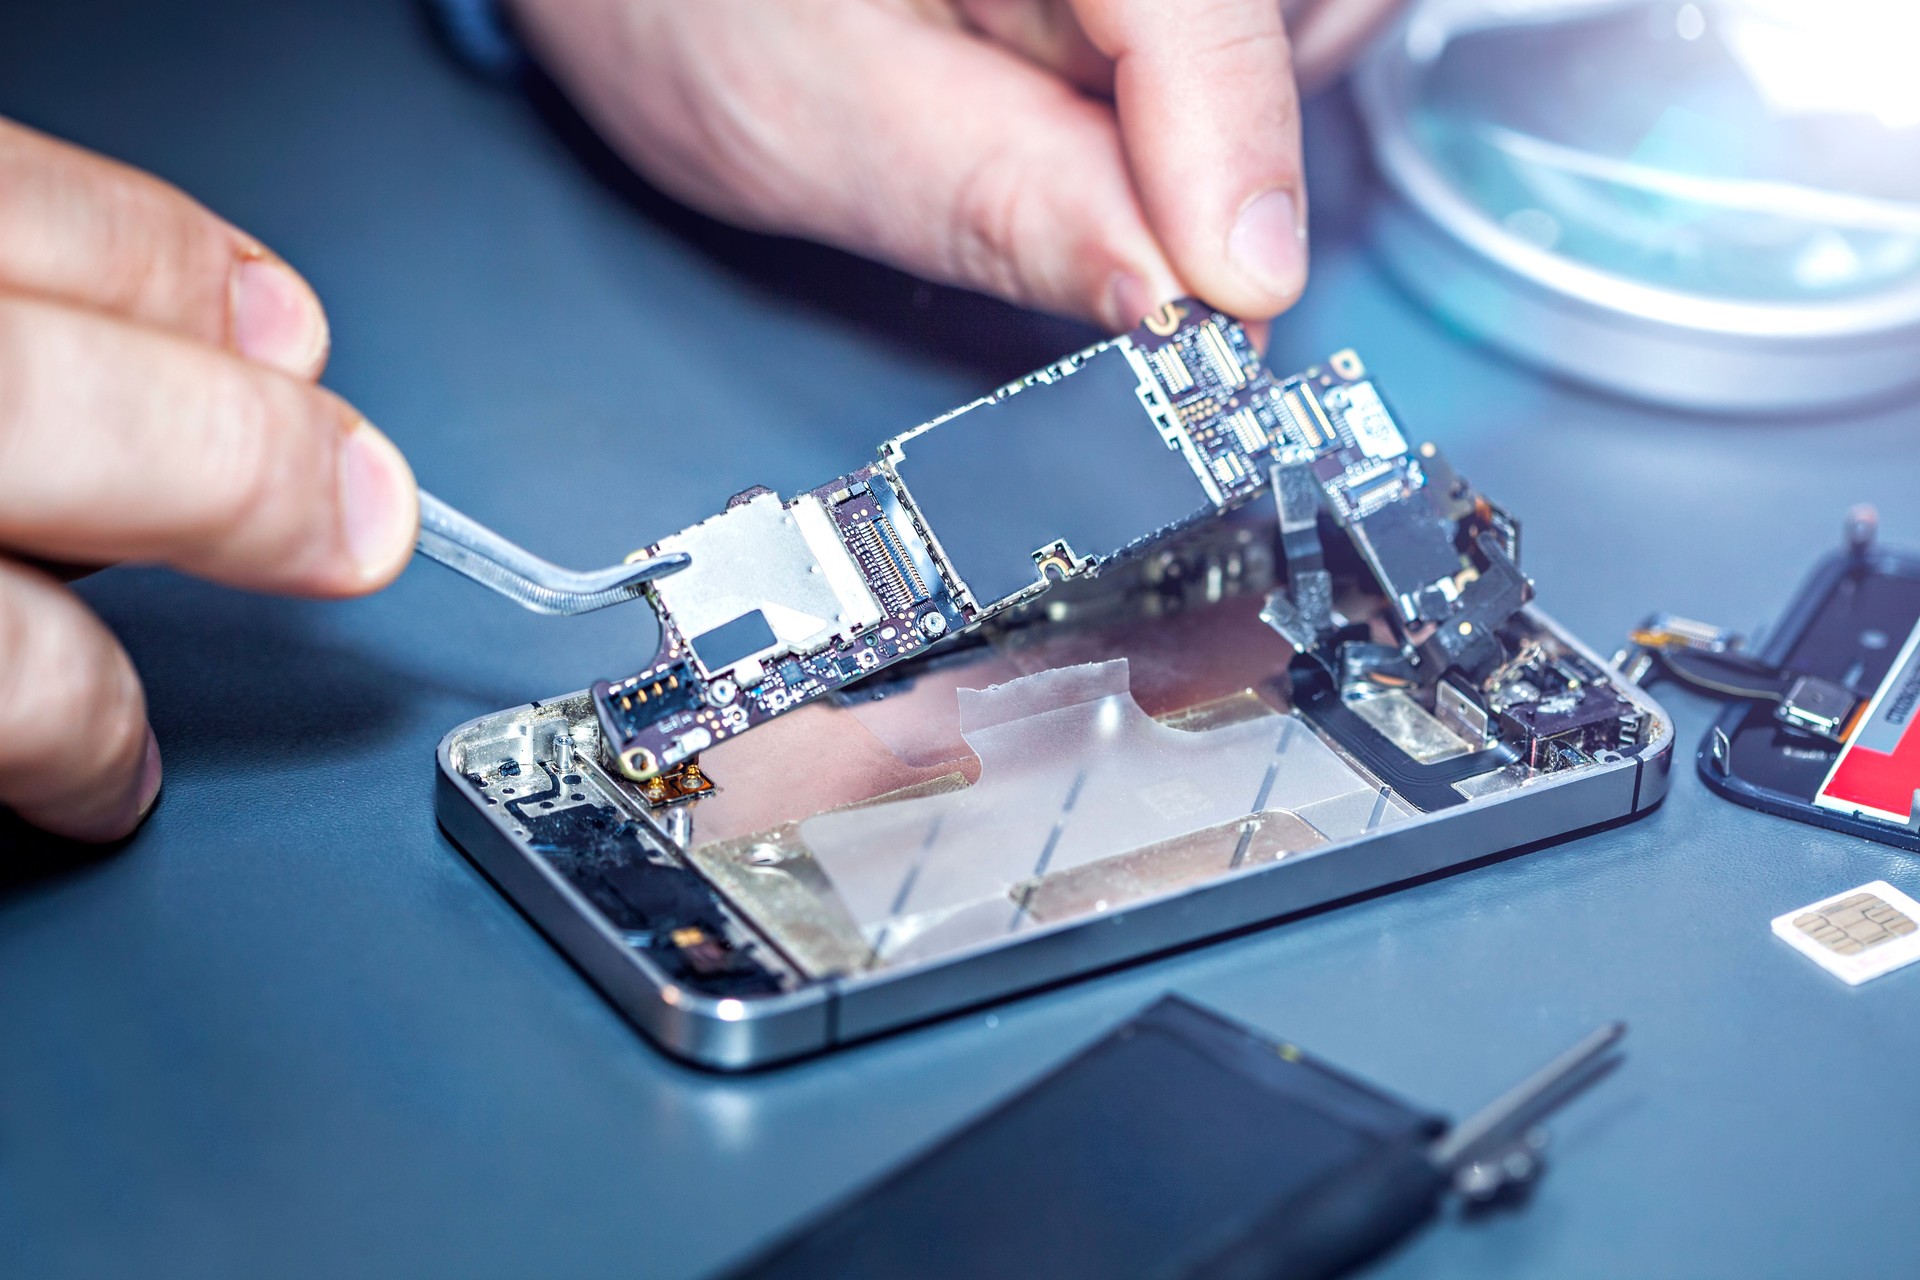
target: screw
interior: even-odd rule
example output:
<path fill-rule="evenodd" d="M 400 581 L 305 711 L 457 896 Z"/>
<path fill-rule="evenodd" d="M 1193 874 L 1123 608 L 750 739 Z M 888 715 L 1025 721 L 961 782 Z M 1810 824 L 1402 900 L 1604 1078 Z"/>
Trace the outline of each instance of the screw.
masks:
<path fill-rule="evenodd" d="M 1847 510 L 1844 526 L 1845 539 L 1848 550 L 1856 558 L 1864 557 L 1871 549 L 1877 537 L 1879 521 L 1877 509 L 1870 504 L 1858 504 Z"/>

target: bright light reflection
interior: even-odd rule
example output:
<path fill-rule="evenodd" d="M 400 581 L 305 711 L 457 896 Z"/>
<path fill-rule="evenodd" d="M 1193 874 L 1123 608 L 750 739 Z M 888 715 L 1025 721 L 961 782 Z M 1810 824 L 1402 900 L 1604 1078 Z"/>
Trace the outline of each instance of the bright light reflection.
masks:
<path fill-rule="evenodd" d="M 1877 117 L 1888 129 L 1920 126 L 1920 77 L 1913 73 L 1913 61 L 1920 44 L 1920 4 L 1913 0 L 1743 0 L 1718 12 L 1723 41 L 1776 115 L 1858 113 Z"/>

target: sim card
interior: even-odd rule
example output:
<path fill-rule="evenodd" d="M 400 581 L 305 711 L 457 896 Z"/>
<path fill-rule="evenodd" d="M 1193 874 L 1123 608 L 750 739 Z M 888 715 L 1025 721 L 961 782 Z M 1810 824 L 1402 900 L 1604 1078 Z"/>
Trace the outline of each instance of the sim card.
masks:
<path fill-rule="evenodd" d="M 1850 985 L 1857 985 L 1920 959 L 1920 903 L 1884 881 L 1875 881 L 1773 919 L 1772 931 L 1803 954 Z"/>

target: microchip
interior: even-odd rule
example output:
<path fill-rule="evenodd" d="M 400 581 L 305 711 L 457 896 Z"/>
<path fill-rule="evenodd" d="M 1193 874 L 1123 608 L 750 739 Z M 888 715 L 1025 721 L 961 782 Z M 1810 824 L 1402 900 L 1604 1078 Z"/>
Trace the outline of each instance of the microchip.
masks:
<path fill-rule="evenodd" d="M 1813 905 L 1783 914 L 1772 921 L 1772 931 L 1797 950 L 1850 985 L 1857 985 L 1920 959 L 1920 903 L 1884 881 L 1875 881 Z"/>
<path fill-rule="evenodd" d="M 692 638 L 690 643 L 709 670 L 725 670 L 748 658 L 776 647 L 778 640 L 763 611 L 756 609 L 727 623 Z"/>
<path fill-rule="evenodd" d="M 1396 457 L 1406 453 L 1408 445 L 1371 382 L 1360 382 L 1346 389 L 1348 404 L 1343 418 L 1359 445 L 1370 458 Z"/>

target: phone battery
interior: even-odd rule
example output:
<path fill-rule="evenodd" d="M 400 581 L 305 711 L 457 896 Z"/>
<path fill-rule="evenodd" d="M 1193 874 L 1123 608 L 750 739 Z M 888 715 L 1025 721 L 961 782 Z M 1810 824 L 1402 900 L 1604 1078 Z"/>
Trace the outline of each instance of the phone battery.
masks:
<path fill-rule="evenodd" d="M 1193 1004 L 1172 996 L 1164 998 L 1016 1096 L 732 1273 L 733 1279 L 783 1277 L 883 1278 L 1170 1277 L 1189 1275 L 1276 1212 L 1302 1227 L 1331 1219 L 1353 1220 L 1352 1202 L 1371 1196 L 1383 1164 L 1398 1161 L 1436 1184 L 1403 1199 L 1409 1213 L 1437 1202 L 1440 1180 L 1425 1155 L 1443 1120 Z"/>
<path fill-rule="evenodd" d="M 1875 692 L 1815 796 L 1815 804 L 1820 808 L 1905 826 L 1912 824 L 1916 789 L 1920 791 L 1920 727 L 1916 727 L 1916 710 L 1920 708 L 1920 627 L 1916 625 L 1888 673 Z"/>

